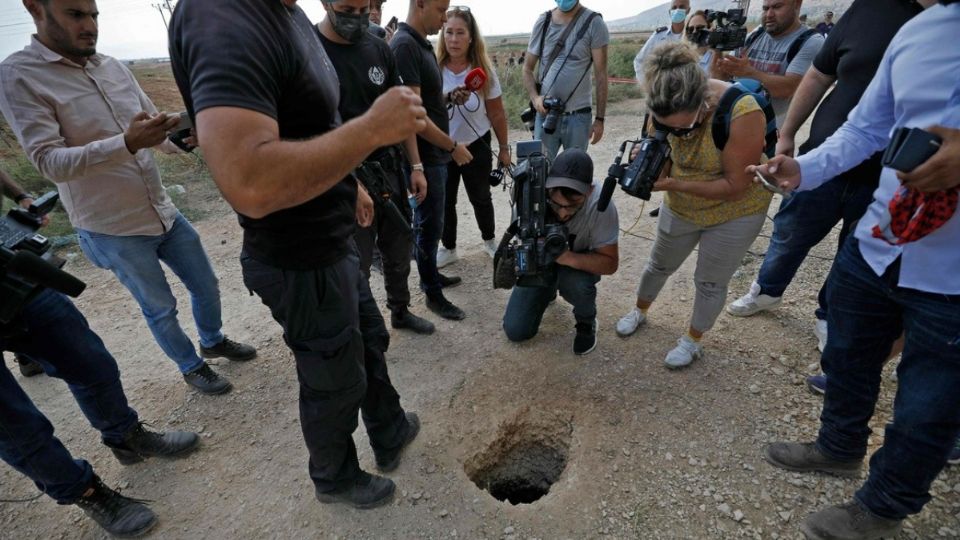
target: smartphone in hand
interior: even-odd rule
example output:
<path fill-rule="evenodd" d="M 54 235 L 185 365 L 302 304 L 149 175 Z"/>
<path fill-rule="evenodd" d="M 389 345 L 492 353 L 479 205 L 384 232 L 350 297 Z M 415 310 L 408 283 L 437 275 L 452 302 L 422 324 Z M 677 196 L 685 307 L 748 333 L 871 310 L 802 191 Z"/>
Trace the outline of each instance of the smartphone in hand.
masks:
<path fill-rule="evenodd" d="M 386 26 L 387 29 L 394 31 L 398 28 L 398 18 L 394 15 L 389 21 Z"/>
<path fill-rule="evenodd" d="M 775 182 L 768 178 L 758 171 L 755 172 L 755 177 L 762 186 L 766 190 L 779 195 L 784 196 L 789 196 L 790 192 L 787 191 L 778 186 Z"/>

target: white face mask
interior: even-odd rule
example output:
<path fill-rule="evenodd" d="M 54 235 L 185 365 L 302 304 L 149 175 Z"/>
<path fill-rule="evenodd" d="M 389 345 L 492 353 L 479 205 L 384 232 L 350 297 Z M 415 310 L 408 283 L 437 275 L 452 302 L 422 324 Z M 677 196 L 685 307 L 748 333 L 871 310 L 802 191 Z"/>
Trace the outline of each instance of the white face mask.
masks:
<path fill-rule="evenodd" d="M 687 14 L 687 9 L 674 9 L 669 11 L 670 17 L 672 23 L 679 24 L 684 22 Z"/>

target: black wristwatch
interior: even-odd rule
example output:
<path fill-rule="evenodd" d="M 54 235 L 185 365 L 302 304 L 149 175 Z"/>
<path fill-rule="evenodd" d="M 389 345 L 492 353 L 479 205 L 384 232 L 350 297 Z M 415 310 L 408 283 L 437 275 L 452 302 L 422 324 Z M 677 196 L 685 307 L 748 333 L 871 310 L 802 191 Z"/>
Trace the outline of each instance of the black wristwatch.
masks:
<path fill-rule="evenodd" d="M 36 197 L 32 194 L 28 193 L 24 192 L 26 193 L 21 193 L 21 194 L 14 197 L 14 202 L 19 204 L 21 202 L 26 199 L 34 199 L 35 201 Z"/>
<path fill-rule="evenodd" d="M 605 120 L 605 118 L 601 116 L 597 116 L 596 118 L 595 116 L 595 121 L 602 122 L 606 121 Z"/>

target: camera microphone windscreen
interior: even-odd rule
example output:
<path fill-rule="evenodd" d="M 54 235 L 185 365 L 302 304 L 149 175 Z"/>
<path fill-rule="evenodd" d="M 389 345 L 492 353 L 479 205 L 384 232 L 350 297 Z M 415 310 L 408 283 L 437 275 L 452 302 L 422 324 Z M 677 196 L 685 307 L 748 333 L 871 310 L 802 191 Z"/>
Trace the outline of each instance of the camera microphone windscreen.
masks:
<path fill-rule="evenodd" d="M 17 251 L 8 264 L 7 271 L 26 278 L 40 285 L 54 289 L 72 297 L 77 297 L 82 293 L 86 286 L 84 282 L 57 268 L 34 253 L 27 251 Z"/>
<path fill-rule="evenodd" d="M 464 84 L 466 88 L 472 92 L 479 91 L 486 83 L 488 77 L 484 70 L 480 66 L 470 71 L 465 78 Z"/>

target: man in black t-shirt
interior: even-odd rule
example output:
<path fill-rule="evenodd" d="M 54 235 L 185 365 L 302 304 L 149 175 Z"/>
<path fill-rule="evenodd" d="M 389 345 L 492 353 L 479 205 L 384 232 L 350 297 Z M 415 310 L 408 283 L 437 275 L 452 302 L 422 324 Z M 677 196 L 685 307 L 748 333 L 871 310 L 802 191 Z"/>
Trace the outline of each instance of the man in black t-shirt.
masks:
<path fill-rule="evenodd" d="M 781 128 L 776 153 L 794 155 L 795 134 L 819 104 L 811 126 L 809 139 L 799 148 L 802 154 L 816 148 L 839 128 L 859 101 L 873 77 L 890 42 L 901 27 L 922 9 L 914 0 L 856 0 L 830 33 L 797 89 Z M 842 247 L 845 238 L 873 200 L 873 193 L 879 183 L 881 155 L 877 153 L 870 159 L 842 175 L 838 181 L 827 182 L 817 189 L 795 193 L 783 200 L 774 221 L 774 229 L 767 253 L 751 291 L 735 303 L 756 306 L 743 315 L 749 315 L 778 306 L 782 296 L 810 249 L 826 237 L 838 222 L 843 221 L 837 244 Z M 815 330 L 821 352 L 826 342 L 826 315 L 827 309 L 825 285 L 820 288 Z M 837 87 L 820 103 L 821 99 L 835 82 Z"/>
<path fill-rule="evenodd" d="M 388 45 L 365 30 L 358 22 L 368 11 L 369 0 L 342 0 L 335 2 L 323 1 L 328 16 L 318 25 L 322 43 L 339 77 L 341 94 L 339 110 L 344 121 L 359 117 L 368 110 L 376 99 L 390 88 L 401 84 L 393 55 Z M 413 237 L 409 226 L 410 212 L 402 167 L 407 161 L 397 146 L 378 149 L 365 160 L 374 172 L 374 162 L 384 171 L 387 185 L 393 193 L 392 202 L 403 215 L 406 223 L 397 222 L 401 219 L 386 209 L 376 209 L 373 225 L 359 229 L 355 237 L 359 251 L 361 269 L 368 280 L 375 246 L 381 254 L 384 282 L 387 295 L 387 306 L 391 312 L 391 323 L 394 328 L 406 328 L 422 334 L 431 334 L 434 330 L 433 324 L 409 312 L 410 294 L 408 284 Z M 416 201 L 421 202 L 426 197 L 427 183 L 422 171 L 414 171 L 411 175 L 411 192 Z M 406 151 L 414 162 L 419 162 L 415 135 L 411 135 L 405 142 Z"/>
<path fill-rule="evenodd" d="M 426 36 L 438 33 L 446 20 L 450 0 L 411 0 L 406 23 L 401 23 L 390 44 L 403 82 L 421 96 L 428 115 L 427 128 L 418 134 L 417 141 L 421 163 L 412 162 L 408 170 L 424 172 L 428 185 L 426 198 L 416 206 L 414 222 L 416 233 L 416 257 L 421 286 L 427 298 L 427 307 L 442 317 L 451 320 L 462 320 L 465 316 L 464 312 L 445 298 L 441 288 L 459 283 L 461 278 L 441 276 L 437 268 L 436 257 L 443 226 L 447 164 L 450 159 L 461 165 L 472 161 L 472 156 L 465 145 L 458 143 L 448 135 L 449 126 L 441 73 L 433 48 Z"/>
<path fill-rule="evenodd" d="M 320 502 L 345 503 L 362 509 L 388 503 L 395 489 L 393 481 L 361 471 L 352 437 L 361 408 L 378 469 L 386 472 L 397 467 L 402 449 L 414 438 L 420 426 L 415 415 L 403 412 L 382 355 L 370 351 L 386 350 L 386 331 L 378 344 L 362 334 L 362 323 L 380 315 L 365 279 L 361 278 L 352 240 L 357 218 L 369 224 L 373 212 L 370 198 L 357 205 L 357 182 L 347 175 L 376 148 L 399 143 L 424 127 L 425 112 L 417 95 L 405 88 L 393 88 L 375 101 L 367 113 L 342 125 L 337 108 L 340 99 L 337 75 L 324 50 L 317 30 L 293 0 L 180 0 L 171 21 L 169 39 L 172 68 L 189 114 L 194 117 L 200 144 L 217 186 L 238 214 L 244 233 L 241 261 L 245 286 L 260 297 L 280 324 L 298 367 L 301 423 L 310 458 L 309 469 Z"/>

